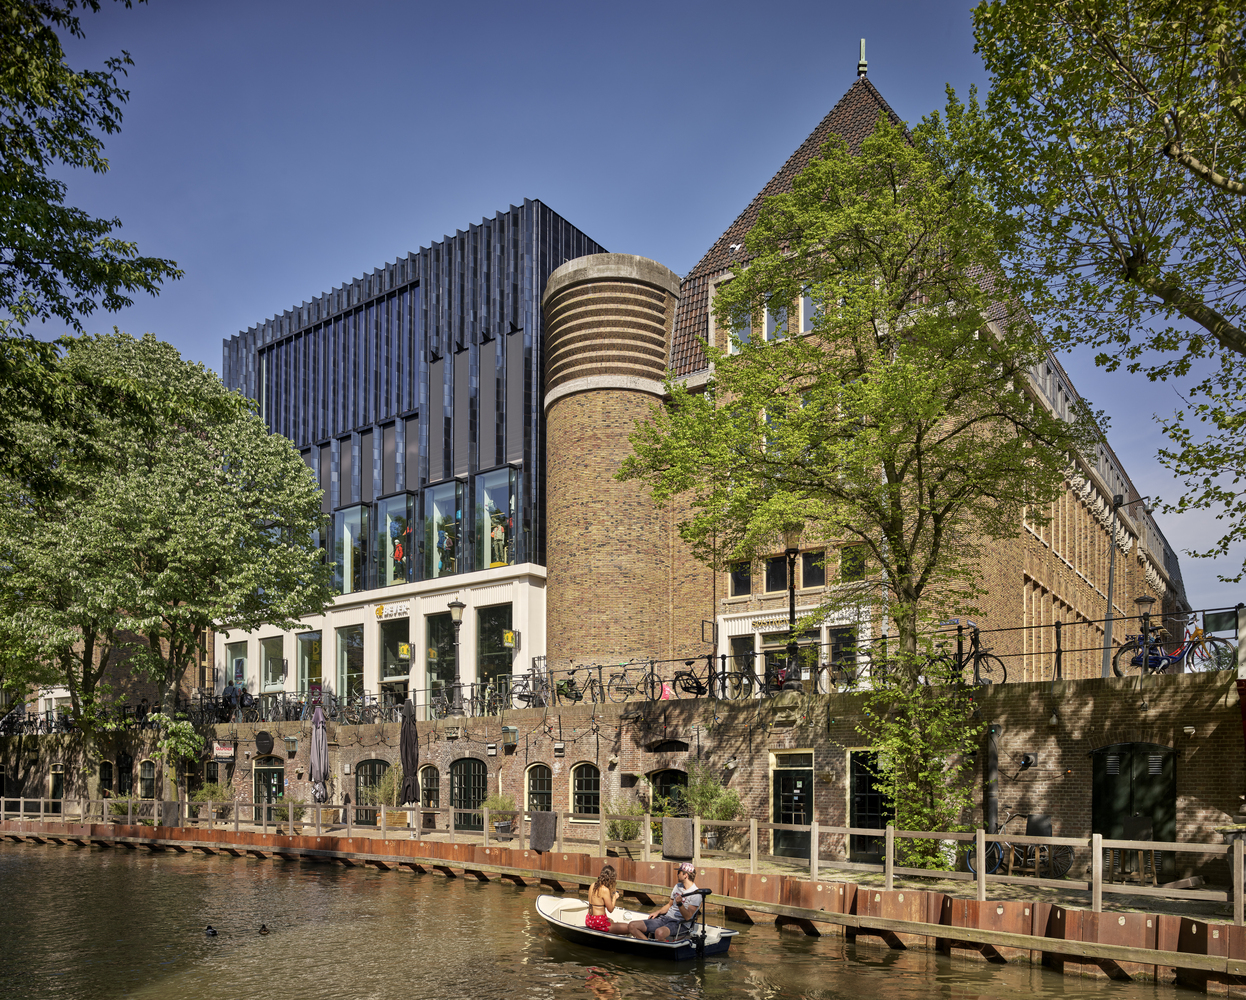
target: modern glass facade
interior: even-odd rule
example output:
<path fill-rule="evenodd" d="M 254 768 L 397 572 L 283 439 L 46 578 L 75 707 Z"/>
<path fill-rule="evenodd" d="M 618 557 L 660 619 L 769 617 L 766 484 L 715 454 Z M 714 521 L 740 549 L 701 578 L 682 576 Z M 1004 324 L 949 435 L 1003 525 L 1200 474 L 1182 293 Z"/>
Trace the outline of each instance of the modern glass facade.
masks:
<path fill-rule="evenodd" d="M 226 385 L 257 401 L 270 429 L 293 440 L 324 488 L 324 512 L 335 516 L 330 554 L 343 593 L 525 562 L 544 563 L 544 511 L 543 320 L 539 303 L 549 274 L 566 261 L 605 250 L 537 201 L 529 200 L 346 284 L 224 341 L 222 372 Z M 412 531 L 416 517 L 423 517 L 423 531 Z"/>

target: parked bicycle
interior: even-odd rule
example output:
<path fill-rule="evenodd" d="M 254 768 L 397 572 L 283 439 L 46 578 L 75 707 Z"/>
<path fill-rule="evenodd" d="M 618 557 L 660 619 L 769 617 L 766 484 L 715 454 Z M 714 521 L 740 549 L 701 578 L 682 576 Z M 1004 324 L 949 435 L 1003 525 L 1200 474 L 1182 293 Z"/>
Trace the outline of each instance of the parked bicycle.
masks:
<path fill-rule="evenodd" d="M 1164 651 L 1161 634 L 1152 633 L 1147 636 L 1145 663 L 1143 653 L 1143 640 L 1141 634 L 1126 636 L 1126 641 L 1113 657 L 1113 669 L 1116 676 L 1122 677 L 1134 669 L 1143 675 L 1161 673 L 1200 672 L 1227 669 L 1236 666 L 1236 648 L 1229 640 L 1205 634 L 1202 628 L 1197 627 L 1187 633 L 1183 645 L 1173 652 Z"/>
<path fill-rule="evenodd" d="M 952 684 L 964 683 L 982 686 L 1006 683 L 1007 671 L 1005 664 L 999 657 L 992 654 L 989 647 L 980 647 L 975 640 L 959 661 L 951 651 L 938 654 L 931 658 L 919 676 L 922 683 L 927 685 Z"/>
<path fill-rule="evenodd" d="M 550 700 L 548 682 L 543 675 L 532 673 L 513 678 L 510 690 L 510 694 L 513 701 L 518 707 L 529 708 L 539 708 L 548 707 Z"/>
<path fill-rule="evenodd" d="M 1072 868 L 1074 857 L 1073 847 L 1066 845 L 1013 845 L 1007 842 L 988 842 L 985 846 L 985 874 L 995 874 L 1005 863 L 1011 851 L 1014 865 L 1024 869 L 1037 863 L 1036 869 L 1046 870 L 1051 878 L 1064 878 Z M 1028 820 L 1029 814 L 1014 813 L 1009 806 L 1003 806 L 1009 811 L 1005 821 L 996 823 L 990 832 L 997 835 L 1005 833 L 1008 825 L 1017 819 Z M 966 866 L 969 871 L 976 874 L 976 848 L 972 843 L 966 852 Z"/>

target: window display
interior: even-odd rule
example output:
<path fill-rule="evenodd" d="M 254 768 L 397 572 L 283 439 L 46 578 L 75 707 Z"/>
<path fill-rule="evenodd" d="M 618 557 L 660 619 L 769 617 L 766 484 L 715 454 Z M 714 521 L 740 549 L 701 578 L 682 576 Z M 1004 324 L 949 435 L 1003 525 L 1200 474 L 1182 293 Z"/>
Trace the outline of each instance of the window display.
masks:
<path fill-rule="evenodd" d="M 284 684 L 285 666 L 284 661 L 283 640 L 280 636 L 260 640 L 260 645 L 262 668 L 263 683 L 265 690 L 282 688 Z"/>
<path fill-rule="evenodd" d="M 309 684 L 322 684 L 322 664 L 321 633 L 317 632 L 298 634 L 298 691 L 305 693 L 309 690 Z"/>
<path fill-rule="evenodd" d="M 400 618 L 380 622 L 381 647 L 380 676 L 382 680 L 396 680 L 405 681 L 409 675 L 410 661 L 409 618 Z"/>
<path fill-rule="evenodd" d="M 414 567 L 412 548 L 414 537 L 413 525 L 416 497 L 406 494 L 379 500 L 376 505 L 376 537 L 374 557 L 377 570 L 377 586 L 391 586 L 412 580 Z"/>
<path fill-rule="evenodd" d="M 245 686 L 250 679 L 247 669 L 247 642 L 241 642 L 228 644 L 225 649 L 225 682 L 232 681 L 237 687 Z"/>
<path fill-rule="evenodd" d="M 427 687 L 432 695 L 439 694 L 453 683 L 455 660 L 454 630 L 451 616 L 449 612 L 427 616 Z"/>
<path fill-rule="evenodd" d="M 481 569 L 509 565 L 516 562 L 515 525 L 517 508 L 516 469 L 505 468 L 478 475 L 475 481 L 476 550 L 476 568 Z"/>
<path fill-rule="evenodd" d="M 451 481 L 428 488 L 423 494 L 425 543 L 425 579 L 433 579 L 460 572 L 460 548 L 462 521 L 462 483 Z"/>
<path fill-rule="evenodd" d="M 349 700 L 357 699 L 363 692 L 364 637 L 362 624 L 342 627 L 336 630 L 337 640 L 337 680 L 339 697 Z"/>
<path fill-rule="evenodd" d="M 342 593 L 350 593 L 367 589 L 368 583 L 367 570 L 368 527 L 369 513 L 367 506 L 359 505 L 336 512 L 334 516 L 334 541 L 335 555 L 334 586 Z"/>
<path fill-rule="evenodd" d="M 482 683 L 495 680 L 499 675 L 510 675 L 512 671 L 513 649 L 506 646 L 504 634 L 512 629 L 512 604 L 502 604 L 478 609 L 477 616 L 477 680 Z"/>

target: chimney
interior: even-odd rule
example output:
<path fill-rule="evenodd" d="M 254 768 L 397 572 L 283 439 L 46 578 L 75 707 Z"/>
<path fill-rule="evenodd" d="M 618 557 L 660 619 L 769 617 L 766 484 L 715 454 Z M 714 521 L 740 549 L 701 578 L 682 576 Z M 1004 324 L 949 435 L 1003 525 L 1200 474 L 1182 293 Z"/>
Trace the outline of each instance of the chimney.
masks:
<path fill-rule="evenodd" d="M 865 56 L 865 39 L 860 39 L 860 55 L 857 70 L 857 74 L 858 78 L 866 77 L 868 65 Z"/>

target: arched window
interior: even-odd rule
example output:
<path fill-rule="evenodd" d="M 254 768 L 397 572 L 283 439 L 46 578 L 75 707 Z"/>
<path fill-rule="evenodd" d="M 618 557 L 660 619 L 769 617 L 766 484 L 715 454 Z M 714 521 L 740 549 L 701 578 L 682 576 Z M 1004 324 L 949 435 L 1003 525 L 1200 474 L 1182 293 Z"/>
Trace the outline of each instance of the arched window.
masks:
<path fill-rule="evenodd" d="M 125 752 L 118 754 L 116 762 L 116 795 L 121 796 L 130 796 L 133 792 L 133 758 Z"/>
<path fill-rule="evenodd" d="M 552 772 L 549 766 L 537 763 L 531 766 L 527 773 L 527 810 L 552 811 Z"/>
<path fill-rule="evenodd" d="M 678 814 L 685 813 L 684 794 L 688 780 L 687 772 L 676 769 L 666 769 L 652 773 L 649 777 L 655 799 L 666 799 Z M 656 808 L 656 800 L 652 805 Z"/>
<path fill-rule="evenodd" d="M 278 755 L 256 757 L 253 768 L 253 802 L 257 804 L 271 804 L 283 798 L 285 789 L 285 763 Z M 270 808 L 266 810 L 266 822 L 273 822 L 280 813 Z"/>
<path fill-rule="evenodd" d="M 151 760 L 145 760 L 140 763 L 140 799 L 155 799 L 155 782 L 156 772 L 155 763 Z"/>
<path fill-rule="evenodd" d="M 478 810 L 487 796 L 487 768 L 484 761 L 474 758 L 462 758 L 452 763 L 450 770 L 450 809 L 469 810 Z M 455 830 L 483 830 L 483 816 L 479 814 L 461 814 L 457 813 L 453 815 L 454 826 Z"/>
<path fill-rule="evenodd" d="M 575 766 L 572 772 L 572 812 L 578 814 L 600 814 L 600 771 L 594 764 L 583 763 Z"/>
<path fill-rule="evenodd" d="M 419 773 L 421 793 L 421 807 L 435 809 L 440 808 L 440 774 L 438 769 L 430 764 L 421 768 Z"/>
<path fill-rule="evenodd" d="M 114 783 L 114 764 L 110 761 L 102 761 L 99 766 L 98 783 L 98 791 L 101 797 L 107 797 L 112 794 Z"/>
<path fill-rule="evenodd" d="M 360 761 L 355 767 L 355 801 L 357 806 L 380 806 L 380 784 L 390 766 L 388 762 L 378 759 Z M 369 809 L 356 809 L 355 823 L 362 825 L 378 825 L 379 812 Z"/>
<path fill-rule="evenodd" d="M 51 765 L 50 799 L 52 799 L 51 808 L 53 813 L 61 813 L 61 800 L 64 796 L 64 764 L 58 762 Z"/>

